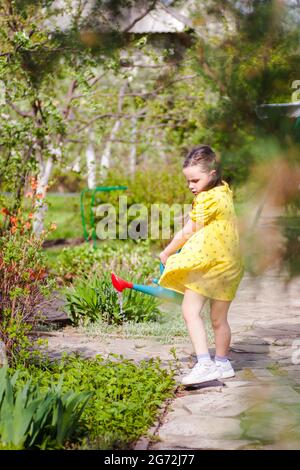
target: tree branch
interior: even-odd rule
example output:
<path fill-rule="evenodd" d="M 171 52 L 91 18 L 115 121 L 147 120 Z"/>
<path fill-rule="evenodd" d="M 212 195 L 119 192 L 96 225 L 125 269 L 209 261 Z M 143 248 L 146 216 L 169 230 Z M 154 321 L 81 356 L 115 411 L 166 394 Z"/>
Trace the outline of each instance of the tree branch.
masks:
<path fill-rule="evenodd" d="M 150 7 L 140 15 L 137 17 L 135 19 L 132 23 L 123 30 L 122 29 L 122 33 L 124 33 L 129 32 L 132 27 L 138 22 L 154 9 L 155 5 L 156 7 L 157 0 L 154 0 L 150 5 Z"/>
<path fill-rule="evenodd" d="M 175 83 L 185 80 L 193 79 L 200 76 L 198 75 L 200 74 L 196 74 L 192 75 L 189 75 L 181 77 L 175 80 L 173 80 L 165 84 L 159 86 L 155 91 L 143 92 L 134 92 L 124 93 L 124 98 L 125 96 L 140 97 L 149 97 L 154 96 L 158 94 L 157 92 Z M 106 96 L 110 97 L 112 95 L 109 93 L 98 93 L 100 97 L 101 96 Z M 85 95 L 76 95 L 72 98 L 75 99 L 87 96 Z"/>
<path fill-rule="evenodd" d="M 20 110 L 15 104 L 10 101 L 11 100 L 6 99 L 6 104 L 10 106 L 17 114 L 23 117 L 34 117 L 34 116 L 33 112 L 28 112 Z"/>
<path fill-rule="evenodd" d="M 99 80 L 105 76 L 107 72 L 104 72 L 103 74 L 98 77 L 95 78 L 92 82 L 91 84 L 90 82 L 90 87 L 94 86 Z"/>
<path fill-rule="evenodd" d="M 71 107 L 71 100 L 72 102 L 74 92 L 78 85 L 78 83 L 76 79 L 74 79 L 70 84 L 67 94 L 66 98 L 66 102 L 65 107 L 62 112 L 63 115 L 65 119 L 68 119 L 70 113 Z"/>
<path fill-rule="evenodd" d="M 206 62 L 203 62 L 202 64 L 204 72 L 205 72 L 207 76 L 214 80 L 218 85 L 222 93 L 225 93 L 226 90 L 224 84 L 219 81 L 219 77 L 217 77 L 217 76 Z"/>
<path fill-rule="evenodd" d="M 80 132 L 88 127 L 96 121 L 100 119 L 109 118 L 114 118 L 121 119 L 119 118 L 128 119 L 132 119 L 134 116 L 130 114 L 128 115 L 120 113 L 107 113 L 96 116 L 84 125 L 82 127 L 78 128 L 78 127 L 69 132 L 69 134 L 76 132 L 76 133 Z M 146 110 L 142 110 L 141 112 L 136 115 L 137 118 L 141 118 L 144 117 L 144 112 L 145 114 Z"/>

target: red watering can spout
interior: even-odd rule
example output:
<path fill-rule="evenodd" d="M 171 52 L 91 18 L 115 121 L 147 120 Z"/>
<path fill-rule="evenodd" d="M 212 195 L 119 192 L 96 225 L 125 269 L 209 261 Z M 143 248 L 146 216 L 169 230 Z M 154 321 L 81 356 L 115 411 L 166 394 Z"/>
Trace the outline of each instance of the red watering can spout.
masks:
<path fill-rule="evenodd" d="M 117 291 L 121 292 L 126 288 L 133 288 L 133 283 L 129 282 L 126 281 L 117 276 L 113 273 L 111 273 L 111 277 L 112 283 L 114 287 Z"/>

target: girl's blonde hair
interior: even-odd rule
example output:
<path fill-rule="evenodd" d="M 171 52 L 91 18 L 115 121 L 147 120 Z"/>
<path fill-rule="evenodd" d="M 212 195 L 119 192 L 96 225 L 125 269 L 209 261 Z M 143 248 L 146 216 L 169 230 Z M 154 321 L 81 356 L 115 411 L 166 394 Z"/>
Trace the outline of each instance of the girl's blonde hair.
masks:
<path fill-rule="evenodd" d="M 208 173 L 212 170 L 215 170 L 215 173 L 212 177 L 211 181 L 209 185 L 206 189 L 210 189 L 214 187 L 222 184 L 221 166 L 217 158 L 215 153 L 210 146 L 206 145 L 201 145 L 196 147 L 190 151 L 185 159 L 183 164 L 183 168 L 192 166 L 199 165 L 204 172 Z"/>

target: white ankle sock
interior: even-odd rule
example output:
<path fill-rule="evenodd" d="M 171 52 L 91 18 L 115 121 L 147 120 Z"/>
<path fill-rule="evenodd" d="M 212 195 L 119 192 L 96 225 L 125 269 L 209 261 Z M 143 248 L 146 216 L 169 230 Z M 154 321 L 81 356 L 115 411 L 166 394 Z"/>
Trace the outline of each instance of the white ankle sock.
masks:
<path fill-rule="evenodd" d="M 199 354 L 201 355 L 197 355 L 197 359 L 198 363 L 204 363 L 211 362 L 211 358 L 210 354 Z"/>

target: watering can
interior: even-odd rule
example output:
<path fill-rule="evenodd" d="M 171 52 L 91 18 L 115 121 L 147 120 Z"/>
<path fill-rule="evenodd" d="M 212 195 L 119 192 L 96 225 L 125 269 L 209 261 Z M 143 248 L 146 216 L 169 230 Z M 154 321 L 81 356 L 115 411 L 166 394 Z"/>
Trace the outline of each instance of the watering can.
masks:
<path fill-rule="evenodd" d="M 129 288 L 158 298 L 164 299 L 164 300 L 181 304 L 183 299 L 183 294 L 174 291 L 170 289 L 165 288 L 161 286 L 157 285 L 157 287 L 132 283 L 124 280 L 117 276 L 113 273 L 111 273 L 111 277 L 112 283 L 114 287 L 117 291 L 122 292 L 125 288 Z M 160 261 L 160 274 L 162 274 L 164 270 L 164 266 Z M 159 280 L 154 278 L 152 281 L 154 284 L 158 284 Z"/>

